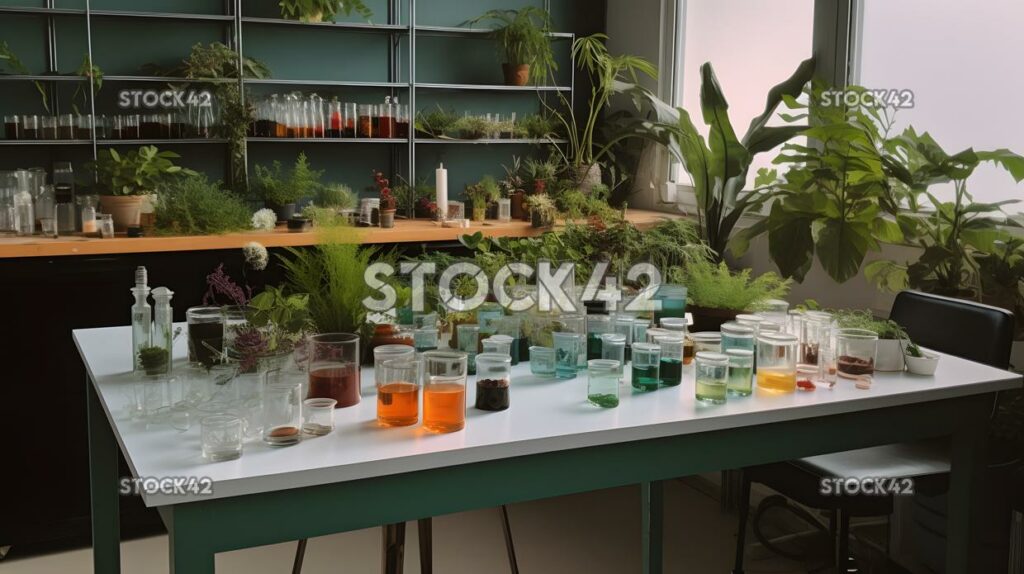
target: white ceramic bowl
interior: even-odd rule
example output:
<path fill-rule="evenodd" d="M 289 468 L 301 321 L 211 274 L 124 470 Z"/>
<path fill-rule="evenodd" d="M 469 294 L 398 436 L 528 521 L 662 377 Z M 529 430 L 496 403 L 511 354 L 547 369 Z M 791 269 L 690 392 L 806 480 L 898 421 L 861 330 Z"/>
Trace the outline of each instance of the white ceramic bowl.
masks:
<path fill-rule="evenodd" d="M 933 376 L 936 370 L 940 357 L 938 354 L 923 348 L 918 347 L 921 351 L 922 357 L 915 357 L 908 354 L 905 358 L 908 371 L 913 374 L 925 376 Z"/>

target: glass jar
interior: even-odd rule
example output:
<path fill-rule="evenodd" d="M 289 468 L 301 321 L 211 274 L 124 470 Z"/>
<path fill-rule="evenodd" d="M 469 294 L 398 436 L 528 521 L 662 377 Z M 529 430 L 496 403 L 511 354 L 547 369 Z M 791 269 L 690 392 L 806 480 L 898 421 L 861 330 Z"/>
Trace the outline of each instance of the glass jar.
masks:
<path fill-rule="evenodd" d="M 631 352 L 633 328 L 634 315 L 629 313 L 616 313 L 613 317 L 613 332 L 625 336 L 625 350 L 626 360 L 629 361 L 631 357 Z"/>
<path fill-rule="evenodd" d="M 220 362 L 224 343 L 224 317 L 219 307 L 206 306 L 188 308 L 186 313 L 188 352 L 188 359 L 191 364 L 209 367 L 216 363 Z"/>
<path fill-rule="evenodd" d="M 423 427 L 431 432 L 444 433 L 453 432 L 463 429 L 465 425 L 466 397 L 466 387 L 468 360 L 467 353 L 437 350 L 423 353 Z"/>
<path fill-rule="evenodd" d="M 572 332 L 554 332 L 553 337 L 555 353 L 555 374 L 557 379 L 571 379 L 575 378 L 578 368 L 578 364 L 582 345 L 582 338 L 580 334 Z"/>
<path fill-rule="evenodd" d="M 421 352 L 437 349 L 439 340 L 438 329 L 434 327 L 421 327 L 415 329 L 413 333 L 414 343 L 414 347 L 416 351 Z"/>
<path fill-rule="evenodd" d="M 498 323 L 504 316 L 504 310 L 498 303 L 490 302 L 484 302 L 477 310 L 477 319 L 476 323 L 479 325 L 479 332 L 478 337 L 480 341 L 492 335 L 497 333 Z M 477 352 L 482 352 L 482 345 L 478 345 Z"/>
<path fill-rule="evenodd" d="M 475 405 L 477 409 L 488 411 L 499 411 L 509 409 L 510 399 L 511 367 L 511 358 L 507 354 L 483 352 L 477 356 L 477 369 Z"/>
<path fill-rule="evenodd" d="M 336 405 L 336 400 L 325 398 L 312 398 L 306 399 L 303 403 L 303 432 L 308 435 L 315 436 L 323 436 L 328 434 L 334 430 L 334 412 Z"/>
<path fill-rule="evenodd" d="M 114 238 L 115 234 L 114 223 L 113 224 L 112 214 L 99 214 L 99 226 L 100 236 L 105 239 Z"/>
<path fill-rule="evenodd" d="M 754 367 L 754 351 L 742 348 L 733 348 L 725 351 L 725 354 L 728 358 L 727 389 L 730 395 L 739 396 L 749 396 L 752 392 L 752 387 Z"/>
<path fill-rule="evenodd" d="M 619 364 L 618 379 L 621 384 L 624 380 L 625 350 L 625 342 L 626 338 L 623 335 L 615 333 L 607 333 L 601 336 L 602 342 L 602 359 L 616 360 Z"/>
<path fill-rule="evenodd" d="M 693 361 L 695 350 L 693 338 L 688 331 L 688 320 L 684 317 L 662 317 L 659 322 L 662 329 L 682 334 L 684 338 L 684 345 L 683 366 L 689 366 Z"/>
<path fill-rule="evenodd" d="M 359 117 L 357 104 L 353 102 L 347 102 L 343 104 L 342 138 L 355 138 L 358 132 L 357 127 Z"/>
<path fill-rule="evenodd" d="M 513 340 L 511 337 L 504 335 L 496 334 L 487 338 L 482 341 L 482 348 L 484 353 L 494 353 L 508 355 L 511 362 L 511 351 Z"/>
<path fill-rule="evenodd" d="M 729 357 L 721 353 L 703 351 L 696 353 L 696 373 L 695 396 L 698 401 L 714 404 L 721 404 L 726 402 L 727 396 L 727 376 Z"/>
<path fill-rule="evenodd" d="M 797 338 L 791 335 L 778 333 L 766 333 L 759 336 L 757 341 L 757 360 L 756 377 L 758 387 L 768 391 L 787 393 L 795 391 L 796 387 L 796 370 Z"/>
<path fill-rule="evenodd" d="M 685 342 L 685 338 L 677 334 L 658 336 L 655 341 L 661 350 L 660 366 L 659 378 L 662 386 L 668 387 L 673 386 L 677 386 L 681 383 L 683 367 L 683 357 Z"/>
<path fill-rule="evenodd" d="M 800 347 L 798 359 L 798 365 L 816 373 L 823 347 L 828 345 L 832 335 L 833 326 L 831 313 L 816 311 L 810 311 L 803 314 L 798 323 L 800 331 L 792 334 L 800 336 Z"/>
<path fill-rule="evenodd" d="M 201 418 L 201 441 L 203 458 L 212 462 L 220 462 L 238 459 L 242 454 L 243 430 L 243 422 L 241 418 L 232 414 L 215 414 Z"/>
<path fill-rule="evenodd" d="M 398 344 L 386 344 L 377 346 L 373 350 L 373 360 L 375 381 L 379 381 L 381 377 L 384 362 L 388 360 L 397 359 L 402 359 L 408 361 L 414 360 L 416 351 L 413 346 Z"/>
<path fill-rule="evenodd" d="M 687 295 L 687 289 L 685 286 L 676 284 L 663 284 L 658 287 L 654 300 L 660 303 L 660 309 L 653 311 L 654 321 L 659 324 L 663 318 L 685 318 L 685 307 Z"/>
<path fill-rule="evenodd" d="M 530 357 L 530 363 L 531 373 L 538 376 L 549 377 L 555 375 L 555 351 L 552 347 L 536 346 L 529 347 Z"/>
<path fill-rule="evenodd" d="M 619 404 L 619 385 L 622 367 L 618 360 L 608 359 L 593 359 L 588 361 L 588 371 L 587 398 L 589 403 L 602 408 L 616 408 Z"/>
<path fill-rule="evenodd" d="M 759 334 L 759 329 L 761 324 L 768 322 L 765 318 L 754 314 L 738 314 L 735 319 L 736 323 L 754 328 L 754 334 L 756 338 Z"/>
<path fill-rule="evenodd" d="M 754 328 L 748 325 L 743 325 L 736 322 L 727 322 L 722 325 L 720 329 L 721 337 L 720 336 L 722 352 L 726 352 L 731 349 L 746 349 L 753 352 L 755 348 L 754 337 Z"/>
<path fill-rule="evenodd" d="M 761 310 L 758 314 L 767 320 L 777 324 L 782 327 L 786 326 L 788 320 L 789 302 L 779 299 L 769 299 L 761 302 Z"/>
<path fill-rule="evenodd" d="M 589 315 L 586 317 L 587 331 L 587 359 L 589 360 L 602 358 L 602 343 L 603 335 L 612 333 L 611 315 Z"/>
<path fill-rule="evenodd" d="M 500 198 L 497 200 L 498 212 L 498 220 L 502 222 L 511 222 L 511 198 Z"/>
<path fill-rule="evenodd" d="M 419 405 L 420 381 L 419 364 L 412 355 L 389 355 L 388 358 L 382 357 L 375 365 L 375 382 L 377 394 L 377 420 L 380 425 L 386 427 L 409 426 L 417 423 L 419 419 Z"/>
<path fill-rule="evenodd" d="M 458 350 L 467 354 L 467 364 L 468 374 L 475 374 L 475 357 L 478 353 L 479 347 L 479 324 L 460 324 L 456 327 L 458 342 Z"/>
<path fill-rule="evenodd" d="M 287 446 L 296 444 L 301 440 L 302 416 L 302 401 L 301 392 L 302 386 L 300 382 L 289 381 L 282 377 L 277 377 L 270 373 L 265 373 L 262 393 L 262 417 L 263 441 L 270 446 Z"/>
<path fill-rule="evenodd" d="M 641 392 L 647 392 L 657 390 L 660 385 L 660 348 L 657 344 L 645 343 L 633 343 L 632 348 L 632 356 L 631 383 L 634 390 Z"/>
<path fill-rule="evenodd" d="M 521 330 L 522 317 L 519 315 L 506 315 L 497 321 L 497 334 L 503 337 L 507 337 L 511 340 L 510 347 L 510 355 L 513 367 L 520 362 Z"/>
<path fill-rule="evenodd" d="M 713 352 L 720 353 L 722 349 L 722 333 L 708 331 L 706 332 L 700 332 L 689 334 L 694 343 L 694 349 L 695 353 L 706 352 Z"/>
<path fill-rule="evenodd" d="M 839 375 L 854 378 L 873 375 L 878 337 L 876 332 L 863 329 L 839 329 L 836 336 L 837 371 Z"/>
<path fill-rule="evenodd" d="M 337 402 L 336 408 L 349 407 L 360 403 L 360 371 L 359 336 L 351 333 L 328 333 L 310 336 L 309 365 L 307 369 L 309 382 L 307 398 L 334 398 Z"/>
<path fill-rule="evenodd" d="M 362 138 L 374 138 L 375 134 L 372 127 L 375 114 L 375 105 L 358 105 L 357 137 Z"/>

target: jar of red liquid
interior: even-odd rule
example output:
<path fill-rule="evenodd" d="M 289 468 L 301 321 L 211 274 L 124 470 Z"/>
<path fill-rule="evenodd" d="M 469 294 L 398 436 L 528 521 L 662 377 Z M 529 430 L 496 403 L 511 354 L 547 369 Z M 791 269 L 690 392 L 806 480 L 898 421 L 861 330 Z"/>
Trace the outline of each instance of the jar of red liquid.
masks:
<path fill-rule="evenodd" d="M 347 102 L 343 104 L 343 114 L 342 137 L 347 138 L 356 138 L 356 126 L 358 117 L 357 106 L 355 102 Z"/>
<path fill-rule="evenodd" d="M 410 123 L 409 106 L 405 104 L 395 104 L 395 130 L 394 137 L 405 139 L 409 137 L 409 127 Z"/>
<path fill-rule="evenodd" d="M 309 137 L 322 138 L 326 136 L 325 110 L 323 99 L 315 93 L 310 95 L 309 100 L 309 122 L 310 130 Z"/>
<path fill-rule="evenodd" d="M 390 97 L 386 97 L 384 104 L 378 106 L 378 127 L 376 131 L 377 138 L 390 138 L 394 137 L 394 113 L 393 108 L 394 106 L 391 102 Z"/>
<path fill-rule="evenodd" d="M 360 369 L 359 336 L 351 333 L 329 333 L 312 336 L 309 343 L 310 348 L 308 372 L 309 382 L 308 398 L 330 398 L 337 400 L 336 409 L 357 405 L 360 401 Z"/>
<path fill-rule="evenodd" d="M 329 120 L 327 128 L 327 137 L 332 138 L 341 138 L 344 120 L 341 103 L 335 99 L 330 102 L 328 106 L 328 112 Z"/>
<path fill-rule="evenodd" d="M 373 127 L 375 116 L 375 105 L 359 105 L 358 110 L 357 135 L 360 138 L 370 138 L 374 137 L 374 132 Z"/>

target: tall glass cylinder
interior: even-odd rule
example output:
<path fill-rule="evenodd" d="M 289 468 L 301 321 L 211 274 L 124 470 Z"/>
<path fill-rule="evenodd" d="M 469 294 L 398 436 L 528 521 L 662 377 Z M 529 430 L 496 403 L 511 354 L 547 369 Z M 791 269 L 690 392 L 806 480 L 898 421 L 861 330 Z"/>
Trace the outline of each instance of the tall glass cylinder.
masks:
<path fill-rule="evenodd" d="M 625 358 L 625 336 L 615 333 L 606 333 L 601 336 L 602 343 L 601 352 L 601 359 L 606 359 L 618 361 L 618 379 L 621 384 L 624 378 Z"/>
<path fill-rule="evenodd" d="M 373 130 L 373 122 L 376 106 L 372 105 L 358 105 L 357 137 L 362 138 L 371 138 L 376 136 Z"/>
<path fill-rule="evenodd" d="M 587 397 L 591 404 L 604 408 L 613 408 L 619 405 L 619 382 L 621 370 L 621 364 L 618 360 L 604 359 L 593 359 L 588 361 L 588 374 Z"/>
<path fill-rule="evenodd" d="M 457 324 L 458 350 L 467 354 L 467 370 L 468 374 L 475 374 L 475 357 L 479 351 L 479 334 L 480 328 L 478 324 Z"/>
<path fill-rule="evenodd" d="M 309 383 L 308 398 L 334 398 L 337 402 L 336 409 L 352 406 L 360 402 L 360 373 L 359 336 L 351 333 L 328 333 L 310 336 L 310 350 L 308 371 Z"/>
<path fill-rule="evenodd" d="M 631 376 L 633 389 L 640 392 L 647 392 L 657 390 L 660 385 L 660 348 L 657 344 L 645 343 L 633 343 L 632 348 L 632 363 Z"/>
<path fill-rule="evenodd" d="M 797 338 L 791 335 L 778 333 L 767 333 L 759 336 L 757 344 L 757 360 L 756 375 L 758 387 L 768 391 L 786 393 L 795 391 L 796 387 L 797 349 Z"/>
<path fill-rule="evenodd" d="M 509 408 L 510 400 L 511 368 L 511 358 L 506 354 L 485 352 L 477 355 L 477 368 L 475 405 L 477 409 L 488 411 L 500 411 Z"/>
<path fill-rule="evenodd" d="M 697 352 L 696 357 L 696 373 L 695 396 L 699 401 L 715 404 L 720 404 L 726 402 L 727 394 L 727 372 L 729 360 L 725 354 L 710 352 Z"/>
<path fill-rule="evenodd" d="M 683 367 L 684 338 L 678 335 L 667 335 L 656 337 L 655 342 L 661 349 L 659 373 L 659 378 L 661 382 L 661 386 L 677 386 L 681 383 Z"/>
<path fill-rule="evenodd" d="M 828 345 L 832 336 L 833 326 L 833 319 L 831 313 L 816 311 L 809 311 L 803 314 L 799 323 L 800 332 L 794 334 L 800 337 L 800 345 L 798 363 L 801 368 L 806 368 L 810 371 L 817 372 L 822 348 Z"/>
<path fill-rule="evenodd" d="M 555 352 L 555 373 L 557 378 L 562 379 L 570 379 L 575 378 L 578 368 L 578 364 L 582 343 L 582 338 L 580 334 L 571 332 L 554 332 L 553 336 Z"/>
<path fill-rule="evenodd" d="M 729 394 L 737 396 L 748 396 L 752 393 L 752 389 L 754 362 L 754 352 L 748 349 L 736 348 L 725 350 L 725 354 L 729 359 L 727 378 L 727 389 Z"/>
<path fill-rule="evenodd" d="M 190 308 L 186 311 L 188 351 L 188 361 L 194 365 L 203 365 L 208 367 L 219 361 L 224 347 L 224 318 L 220 307 L 203 306 Z"/>
<path fill-rule="evenodd" d="M 428 351 L 423 354 L 423 427 L 432 432 L 444 433 L 462 430 L 465 425 L 467 365 L 467 357 L 465 353 L 448 351 Z"/>
<path fill-rule="evenodd" d="M 611 315 L 587 315 L 586 319 L 587 327 L 587 359 L 589 360 L 602 358 L 602 336 L 613 332 Z"/>
<path fill-rule="evenodd" d="M 410 355 L 398 356 L 382 360 L 375 364 L 375 381 L 377 393 L 377 420 L 380 425 L 388 427 L 413 425 L 419 421 L 419 404 L 420 382 L 419 363 Z"/>

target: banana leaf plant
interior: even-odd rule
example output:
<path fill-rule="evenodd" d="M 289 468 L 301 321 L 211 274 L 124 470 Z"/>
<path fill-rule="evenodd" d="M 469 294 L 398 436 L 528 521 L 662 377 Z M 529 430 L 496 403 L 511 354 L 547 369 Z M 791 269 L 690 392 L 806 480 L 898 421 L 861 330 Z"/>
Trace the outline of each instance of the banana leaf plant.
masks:
<path fill-rule="evenodd" d="M 1018 184 L 1024 179 L 1024 158 L 1006 149 L 991 151 L 976 151 L 969 148 L 953 155 L 946 153 L 927 132 L 919 134 L 909 127 L 901 136 L 893 139 L 889 149 L 905 161 L 906 169 L 892 172 L 895 177 L 908 188 L 908 209 L 918 215 L 908 218 L 907 237 L 923 251 L 917 262 L 901 264 L 891 260 L 880 260 L 865 266 L 865 275 L 883 289 L 898 290 L 908 287 L 946 295 L 982 299 L 985 291 L 983 263 L 997 273 L 999 260 L 1010 266 L 1013 253 L 1019 246 L 1019 242 L 1006 228 L 1021 227 L 1019 217 L 1008 217 L 1001 208 L 1019 200 L 1007 200 L 990 203 L 975 202 L 967 187 L 967 181 L 982 162 L 990 162 L 1005 169 Z M 946 202 L 928 189 L 933 185 L 950 183 L 953 187 L 953 199 Z M 1014 264 L 1003 271 L 1011 271 L 1020 264 Z M 928 205 L 922 205 L 922 199 L 927 199 Z"/>
<path fill-rule="evenodd" d="M 633 129 L 634 133 L 661 142 L 681 162 L 691 178 L 697 202 L 698 231 L 714 253 L 716 262 L 722 259 L 739 219 L 746 213 L 760 208 L 770 197 L 760 189 L 745 190 L 752 160 L 756 154 L 772 150 L 805 130 L 808 126 L 797 123 L 803 117 L 790 115 L 788 125 L 768 126 L 783 101 L 793 100 L 800 95 L 814 74 L 814 60 L 809 59 L 800 63 L 792 75 L 769 91 L 764 111 L 752 120 L 743 138 L 738 138 L 728 115 L 728 104 L 710 63 L 703 64 L 700 69 L 702 81 L 700 96 L 702 119 L 709 129 L 707 140 L 699 133 L 687 110 L 665 104 L 648 91 L 634 86 L 620 88 L 632 95 L 637 106 L 649 106 L 653 111 L 653 118 L 635 120 Z"/>
<path fill-rule="evenodd" d="M 780 177 L 777 169 L 761 170 L 754 184 L 770 189 L 773 200 L 768 217 L 737 234 L 731 246 L 734 254 L 739 255 L 746 251 L 752 238 L 767 232 L 769 243 L 769 255 L 784 276 L 802 281 L 816 258 L 829 276 L 841 284 L 858 273 L 868 251 L 879 251 L 881 242 L 898 242 L 904 238 L 904 228 L 912 226 L 908 218 L 899 209 L 907 188 L 890 178 L 891 171 L 902 166 L 887 148 L 895 109 L 890 107 L 825 105 L 823 96 L 828 87 L 817 81 L 811 87 L 807 105 L 787 97 L 787 107 L 802 110 L 811 126 L 800 133 L 808 138 L 807 144 L 786 144 L 774 163 L 788 168 Z M 860 87 L 852 86 L 845 90 L 862 91 Z"/>

